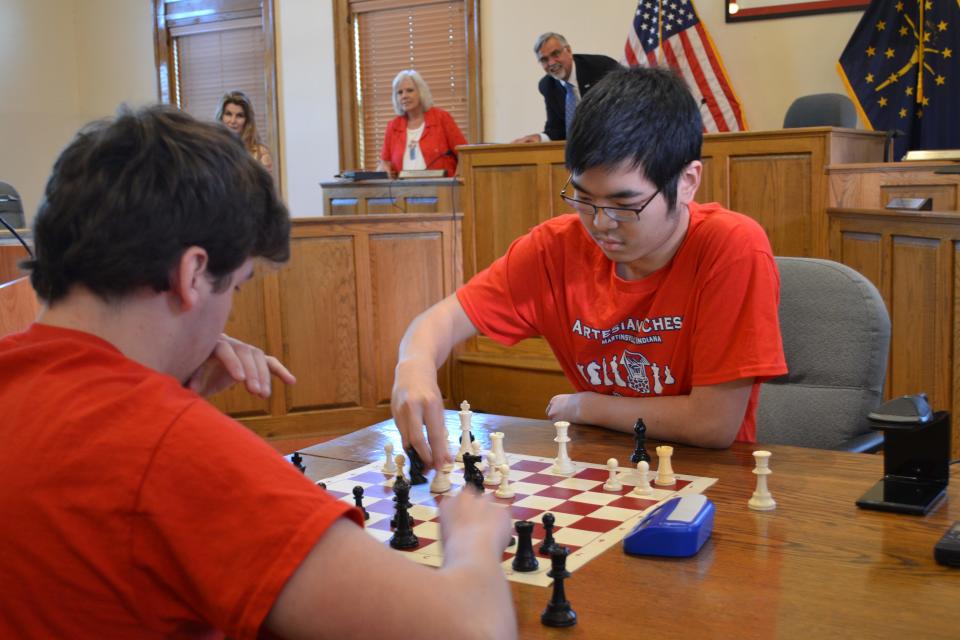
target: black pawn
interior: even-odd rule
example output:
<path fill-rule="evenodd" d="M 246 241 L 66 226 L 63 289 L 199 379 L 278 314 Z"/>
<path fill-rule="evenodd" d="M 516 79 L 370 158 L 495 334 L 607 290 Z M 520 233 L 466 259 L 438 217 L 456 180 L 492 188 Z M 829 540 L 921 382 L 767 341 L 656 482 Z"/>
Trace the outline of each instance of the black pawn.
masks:
<path fill-rule="evenodd" d="M 398 549 L 416 548 L 420 542 L 413 532 L 412 523 L 408 512 L 410 484 L 405 480 L 400 480 L 394 484 L 396 507 L 395 519 L 396 527 L 393 535 L 389 541 L 390 547 Z"/>
<path fill-rule="evenodd" d="M 631 461 L 636 464 L 642 461 L 650 462 L 651 458 L 645 449 L 646 433 L 646 427 L 642 419 L 638 419 L 635 424 L 634 429 L 635 445 L 635 449 L 631 457 Z"/>
<path fill-rule="evenodd" d="M 321 481 L 317 481 L 316 484 L 319 487 L 325 490 L 327 489 L 327 486 L 325 482 Z"/>
<path fill-rule="evenodd" d="M 555 544 L 551 554 L 552 567 L 547 575 L 554 580 L 551 600 L 541 615 L 542 624 L 552 627 L 566 627 L 576 625 L 577 617 L 565 595 L 564 582 L 571 574 L 565 568 L 568 551 L 566 547 Z"/>
<path fill-rule="evenodd" d="M 556 545 L 552 532 L 555 522 L 555 516 L 550 512 L 544 514 L 542 520 L 543 528 L 545 532 L 545 537 L 539 549 L 539 554 L 550 556 L 553 549 Z"/>
<path fill-rule="evenodd" d="M 418 485 L 426 483 L 427 479 L 423 473 L 425 465 L 421 458 L 414 447 L 410 446 L 405 449 L 410 463 L 410 485 Z"/>
<path fill-rule="evenodd" d="M 298 469 L 301 473 L 305 473 L 306 468 L 304 464 L 301 456 L 299 452 L 295 452 L 292 456 L 290 460 L 294 467 Z"/>
<path fill-rule="evenodd" d="M 365 520 L 369 520 L 369 514 L 363 504 L 364 489 L 360 486 L 355 486 L 352 490 L 356 507 L 360 509 L 363 514 Z"/>
<path fill-rule="evenodd" d="M 512 562 L 512 567 L 515 571 L 524 572 L 531 572 L 538 569 L 539 563 L 534 552 L 532 542 L 532 532 L 535 525 L 529 521 L 516 521 L 515 528 L 518 537 L 517 550 Z"/>

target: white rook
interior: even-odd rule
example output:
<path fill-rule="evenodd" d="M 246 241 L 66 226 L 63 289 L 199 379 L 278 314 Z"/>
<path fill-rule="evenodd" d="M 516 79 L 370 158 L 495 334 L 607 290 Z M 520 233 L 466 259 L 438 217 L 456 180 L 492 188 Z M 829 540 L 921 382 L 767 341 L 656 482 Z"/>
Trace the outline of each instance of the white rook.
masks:
<path fill-rule="evenodd" d="M 753 454 L 756 463 L 756 467 L 752 472 L 757 475 L 757 482 L 756 489 L 748 502 L 748 506 L 752 509 L 757 510 L 770 510 L 775 509 L 776 503 L 768 489 L 767 484 L 767 478 L 772 472 L 769 468 L 769 459 L 772 453 L 768 451 L 755 451 Z"/>
<path fill-rule="evenodd" d="M 656 451 L 658 456 L 658 464 L 657 475 L 655 479 L 655 484 L 661 486 L 666 486 L 676 484 L 676 479 L 672 468 L 671 459 L 673 452 L 673 447 L 666 445 L 656 447 Z"/>
<path fill-rule="evenodd" d="M 491 442 L 491 450 L 495 457 L 497 466 L 507 464 L 507 460 L 505 454 L 503 442 L 504 440 L 504 432 L 494 432 L 489 435 Z"/>

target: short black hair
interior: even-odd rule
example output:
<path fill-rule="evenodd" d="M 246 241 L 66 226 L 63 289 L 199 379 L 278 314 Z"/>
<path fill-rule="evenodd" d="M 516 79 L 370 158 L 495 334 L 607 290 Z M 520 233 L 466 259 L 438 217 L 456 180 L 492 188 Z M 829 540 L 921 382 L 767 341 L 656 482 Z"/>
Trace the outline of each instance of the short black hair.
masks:
<path fill-rule="evenodd" d="M 200 121 L 170 106 L 156 105 L 135 112 L 122 106 L 116 117 L 92 123 L 81 130 L 56 160 L 34 223 L 35 258 L 24 263 L 38 296 L 50 305 L 63 298 L 74 284 L 81 284 L 105 300 L 116 299 L 146 285 L 158 292 L 169 290 L 171 272 L 186 249 L 196 245 L 206 250 L 209 256 L 208 269 L 216 289 L 223 290 L 232 274 L 249 257 L 261 257 L 276 263 L 289 260 L 290 217 L 286 207 L 279 199 L 271 175 L 247 153 L 239 139 L 219 124 Z"/>
<path fill-rule="evenodd" d="M 699 108 L 684 80 L 670 69 L 637 67 L 612 71 L 587 93 L 577 107 L 572 127 L 566 143 L 565 158 L 567 169 L 575 175 L 596 167 L 614 168 L 626 162 L 635 168 L 642 169 L 645 175 L 663 194 L 671 210 L 676 204 L 677 182 L 681 171 L 687 164 L 700 158 L 703 133 L 703 125 Z"/>

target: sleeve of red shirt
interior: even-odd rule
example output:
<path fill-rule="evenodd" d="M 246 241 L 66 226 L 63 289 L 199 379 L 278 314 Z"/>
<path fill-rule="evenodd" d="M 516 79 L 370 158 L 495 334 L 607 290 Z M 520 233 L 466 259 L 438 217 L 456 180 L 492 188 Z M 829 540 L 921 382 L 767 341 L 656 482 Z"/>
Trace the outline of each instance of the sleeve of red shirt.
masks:
<path fill-rule="evenodd" d="M 504 255 L 493 262 L 491 266 L 475 275 L 468 283 L 457 291 L 457 297 L 474 326 L 484 335 L 508 346 L 530 337 L 541 335 L 535 323 L 539 301 L 537 295 L 550 290 L 543 281 L 541 254 L 537 239 L 532 232 L 515 239 Z"/>
<path fill-rule="evenodd" d="M 753 377 L 758 382 L 786 373 L 787 369 L 783 353 L 778 318 L 779 290 L 779 275 L 765 236 L 758 225 L 753 232 L 738 235 L 740 246 L 724 245 L 721 250 L 736 256 L 712 273 L 700 292 L 695 321 L 698 329 L 694 335 L 692 384 L 697 387 Z"/>
<path fill-rule="evenodd" d="M 456 147 L 467 144 L 467 140 L 459 128 L 451 115 L 447 111 L 442 111 L 442 124 L 444 129 L 445 135 L 449 149 L 456 154 Z"/>
<path fill-rule="evenodd" d="M 386 161 L 391 161 L 391 156 L 393 147 L 394 127 L 394 122 L 392 119 L 386 128 L 384 140 L 380 155 L 380 159 Z M 403 167 L 394 167 L 399 170 Z"/>
<path fill-rule="evenodd" d="M 167 586 L 171 595 L 232 638 L 257 638 L 262 623 L 288 579 L 332 523 L 347 514 L 362 526 L 362 518 L 355 509 L 324 492 L 253 434 L 200 399 L 180 416 L 158 447 L 142 484 L 135 521 L 133 560 L 150 580 Z"/>

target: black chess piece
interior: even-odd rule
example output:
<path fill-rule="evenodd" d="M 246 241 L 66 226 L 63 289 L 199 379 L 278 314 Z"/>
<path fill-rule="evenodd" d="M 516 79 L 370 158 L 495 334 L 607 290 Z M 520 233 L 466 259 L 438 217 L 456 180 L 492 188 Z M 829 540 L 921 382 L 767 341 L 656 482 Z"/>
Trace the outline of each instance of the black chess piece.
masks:
<path fill-rule="evenodd" d="M 423 473 L 425 465 L 421 458 L 413 446 L 409 446 L 405 450 L 410 463 L 410 485 L 418 485 L 426 483 L 427 479 Z"/>
<path fill-rule="evenodd" d="M 631 457 L 631 461 L 636 464 L 642 461 L 650 462 L 651 458 L 645 448 L 646 432 L 646 427 L 642 419 L 638 419 L 635 424 L 634 429 L 635 445 L 635 449 Z"/>
<path fill-rule="evenodd" d="M 325 490 L 327 489 L 327 486 L 325 482 L 321 481 L 317 481 L 316 484 L 319 487 Z"/>
<path fill-rule="evenodd" d="M 484 481 L 485 479 L 483 474 L 481 470 L 477 468 L 474 473 L 472 480 L 472 486 L 476 489 L 478 493 L 483 494 L 485 491 Z"/>
<path fill-rule="evenodd" d="M 556 627 L 567 627 L 575 625 L 577 621 L 577 617 L 565 595 L 564 582 L 571 574 L 565 568 L 568 551 L 566 547 L 555 544 L 551 554 L 551 570 L 546 574 L 554 580 L 551 600 L 541 615 L 541 621 L 545 626 Z"/>
<path fill-rule="evenodd" d="M 303 465 L 303 460 L 299 452 L 294 452 L 290 460 L 294 467 L 298 469 L 301 473 L 305 473 L 306 468 L 304 464 Z"/>
<path fill-rule="evenodd" d="M 394 485 L 396 507 L 395 518 L 396 527 L 393 535 L 389 541 L 390 547 L 399 549 L 417 548 L 419 541 L 413 530 L 412 521 L 408 512 L 410 484 L 404 479 L 400 477 Z"/>
<path fill-rule="evenodd" d="M 534 552 L 532 542 L 532 532 L 535 525 L 529 521 L 516 521 L 515 528 L 518 537 L 517 550 L 512 562 L 512 567 L 515 571 L 524 572 L 531 572 L 539 568 L 539 563 Z"/>
<path fill-rule="evenodd" d="M 363 505 L 363 501 L 364 491 L 362 486 L 355 486 L 352 490 L 356 507 L 360 509 L 363 514 L 365 520 L 369 520 L 369 514 Z"/>
<path fill-rule="evenodd" d="M 481 487 L 482 485 L 482 474 L 477 467 L 477 465 L 482 458 L 478 455 L 474 455 L 469 452 L 464 452 L 462 457 L 464 466 L 463 473 L 463 477 L 465 485 L 475 485 L 475 476 L 480 474 L 481 480 Z"/>
<path fill-rule="evenodd" d="M 539 553 L 542 555 L 550 556 L 553 549 L 556 545 L 552 532 L 555 522 L 555 516 L 551 513 L 544 513 L 542 520 L 543 528 L 545 532 L 545 536 L 539 549 Z"/>
<path fill-rule="evenodd" d="M 398 475 L 394 483 L 394 496 L 392 499 L 394 503 L 398 502 L 398 498 L 402 492 L 404 499 L 404 507 L 407 511 L 413 506 L 409 499 L 410 484 L 403 475 Z M 395 514 L 391 519 L 389 524 L 391 529 L 397 529 L 397 517 L 396 515 L 397 505 L 395 504 Z M 416 521 L 407 512 L 407 516 L 411 529 L 416 525 Z M 397 489 L 398 485 L 401 485 L 401 493 Z"/>

